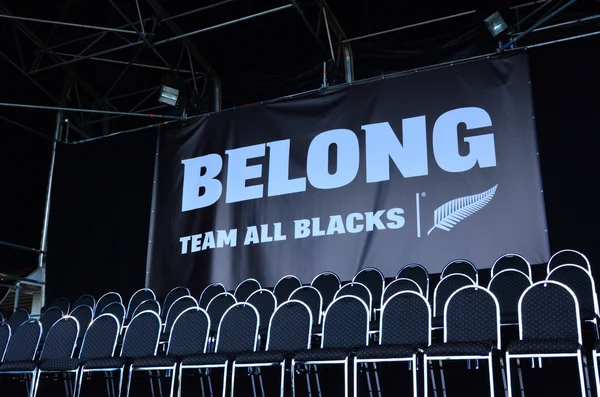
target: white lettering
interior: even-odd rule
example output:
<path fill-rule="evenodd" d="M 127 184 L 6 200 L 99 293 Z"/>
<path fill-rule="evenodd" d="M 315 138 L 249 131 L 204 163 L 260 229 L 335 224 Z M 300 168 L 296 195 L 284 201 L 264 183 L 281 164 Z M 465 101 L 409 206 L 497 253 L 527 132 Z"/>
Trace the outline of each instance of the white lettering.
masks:
<path fill-rule="evenodd" d="M 263 185 L 259 184 L 250 186 L 246 186 L 246 181 L 256 178 L 262 177 L 262 165 L 258 164 L 250 166 L 247 165 L 247 160 L 265 156 L 265 144 L 259 144 L 226 151 L 228 157 L 227 180 L 226 203 L 231 203 L 260 198 L 263 197 Z"/>
<path fill-rule="evenodd" d="M 343 234 L 346 232 L 344 228 L 344 222 L 341 215 L 332 215 L 331 217 L 330 215 L 330 220 L 327 231 L 327 235 L 330 235 L 338 233 L 339 234 Z"/>
<path fill-rule="evenodd" d="M 181 244 L 181 254 L 187 254 L 188 250 L 188 245 L 191 238 L 190 236 L 185 236 L 187 237 L 181 237 L 179 240 Z"/>
<path fill-rule="evenodd" d="M 286 235 L 283 235 L 282 232 L 282 225 L 279 221 L 278 223 L 274 223 L 274 241 L 282 241 L 286 240 Z"/>
<path fill-rule="evenodd" d="M 201 251 L 201 242 L 202 234 L 198 234 L 191 236 L 192 240 L 191 252 L 197 252 Z"/>
<path fill-rule="evenodd" d="M 290 139 L 266 143 L 269 149 L 269 163 L 268 196 L 276 196 L 306 191 L 306 177 L 290 179 L 289 178 Z"/>
<path fill-rule="evenodd" d="M 358 225 L 357 226 L 356 221 L 361 220 L 365 219 L 364 218 L 362 213 L 350 213 L 346 219 L 346 230 L 350 233 L 357 233 L 361 232 L 364 228 L 364 225 L 360 224 Z"/>
<path fill-rule="evenodd" d="M 388 210 L 386 214 L 387 219 L 391 221 L 386 224 L 387 228 L 392 229 L 399 229 L 403 227 L 405 223 L 405 218 L 401 215 L 405 212 L 400 208 L 393 208 Z"/>
<path fill-rule="evenodd" d="M 295 220 L 294 222 L 295 228 L 295 237 L 296 239 L 301 238 L 305 238 L 310 236 L 310 227 L 311 223 L 309 219 L 303 219 L 299 220 Z"/>
<path fill-rule="evenodd" d="M 182 212 L 184 212 L 206 207 L 215 203 L 220 197 L 222 193 L 222 185 L 220 181 L 214 178 L 221 172 L 223 164 L 221 156 L 214 154 L 210 154 L 204 156 L 183 160 L 184 170 L 182 193 Z M 200 188 L 204 188 L 204 194 L 200 194 Z M 202 173 L 203 169 L 207 170 L 203 176 Z"/>
<path fill-rule="evenodd" d="M 248 226 L 245 238 L 244 245 L 255 244 L 261 243 L 260 242 L 258 231 L 256 226 Z"/>
<path fill-rule="evenodd" d="M 202 250 L 210 249 L 214 249 L 215 248 L 215 244 L 214 233 L 211 231 L 204 233 L 204 238 L 202 246 Z"/>
<path fill-rule="evenodd" d="M 383 223 L 380 218 L 384 214 L 385 210 L 380 210 L 375 213 L 371 212 L 367 212 L 365 213 L 366 219 L 366 231 L 373 231 L 375 226 L 378 230 L 386 229 Z"/>
<path fill-rule="evenodd" d="M 222 248 L 223 246 L 228 245 L 232 247 L 235 247 L 237 243 L 237 229 L 232 229 L 228 231 L 224 230 L 218 230 L 217 233 L 217 246 L 218 248 Z"/>
<path fill-rule="evenodd" d="M 358 172 L 360 160 L 360 152 L 358 139 L 356 135 L 353 131 L 345 129 L 336 129 L 321 133 L 314 138 L 309 146 L 307 158 L 307 177 L 312 186 L 319 189 L 332 189 L 341 187 L 346 185 L 353 181 Z M 333 174 L 329 174 L 330 150 L 330 146 L 335 144 L 337 149 L 336 170 Z"/>
<path fill-rule="evenodd" d="M 262 224 L 264 225 L 260 225 L 261 230 L 260 235 L 260 242 L 263 243 L 267 242 L 271 242 L 273 241 L 273 237 L 271 236 L 269 236 L 269 225 L 267 224 Z"/>

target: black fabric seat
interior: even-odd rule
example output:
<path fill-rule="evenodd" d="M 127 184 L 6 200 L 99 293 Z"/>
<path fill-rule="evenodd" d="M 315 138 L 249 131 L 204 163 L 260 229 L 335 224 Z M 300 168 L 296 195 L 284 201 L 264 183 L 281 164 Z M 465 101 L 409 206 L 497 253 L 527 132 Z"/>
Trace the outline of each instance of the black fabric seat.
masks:
<path fill-rule="evenodd" d="M 53 359 L 44 361 L 39 365 L 39 369 L 43 371 L 54 371 L 58 372 L 67 371 L 73 371 L 79 368 L 83 363 L 84 365 L 85 360 L 77 358 L 63 358 L 61 359 Z"/>
<path fill-rule="evenodd" d="M 116 368 L 120 368 L 126 365 L 127 363 L 126 359 L 121 357 L 112 357 L 108 358 L 97 358 L 88 360 L 84 364 L 84 369 L 89 369 Z"/>
<path fill-rule="evenodd" d="M 358 350 L 356 357 L 359 359 L 384 359 L 392 357 L 397 358 L 411 357 L 413 355 L 423 351 L 420 347 L 411 345 L 389 345 L 375 345 L 364 347 Z"/>
<path fill-rule="evenodd" d="M 134 359 L 131 366 L 135 367 L 155 367 L 172 366 L 176 365 L 178 361 L 177 357 L 165 355 L 163 356 L 153 356 Z"/>
<path fill-rule="evenodd" d="M 0 372 L 17 371 L 29 371 L 27 372 L 34 371 L 37 367 L 37 362 L 31 361 L 17 361 L 15 362 L 10 362 L 0 365 Z"/>
<path fill-rule="evenodd" d="M 496 347 L 494 342 L 487 343 L 483 342 L 450 342 L 448 343 L 433 344 L 426 351 L 428 355 L 435 356 L 483 356 L 488 354 Z"/>
<path fill-rule="evenodd" d="M 321 361 L 340 360 L 344 360 L 352 351 L 349 349 L 321 348 L 323 349 L 315 349 L 304 351 L 299 353 L 294 357 L 296 361 L 306 362 L 307 361 Z"/>
<path fill-rule="evenodd" d="M 182 359 L 181 363 L 186 366 L 203 365 L 224 364 L 228 359 L 232 358 L 230 355 L 218 353 L 207 353 L 203 354 L 185 357 Z"/>
<path fill-rule="evenodd" d="M 283 362 L 285 359 L 293 357 L 293 352 L 279 351 L 258 351 L 256 352 L 246 353 L 236 356 L 236 364 L 268 363 L 273 362 Z"/>
<path fill-rule="evenodd" d="M 507 349 L 507 352 L 512 355 L 519 354 L 546 354 L 575 353 L 582 348 L 582 347 L 577 340 L 565 339 L 549 339 L 547 340 L 522 340 L 511 342 Z"/>

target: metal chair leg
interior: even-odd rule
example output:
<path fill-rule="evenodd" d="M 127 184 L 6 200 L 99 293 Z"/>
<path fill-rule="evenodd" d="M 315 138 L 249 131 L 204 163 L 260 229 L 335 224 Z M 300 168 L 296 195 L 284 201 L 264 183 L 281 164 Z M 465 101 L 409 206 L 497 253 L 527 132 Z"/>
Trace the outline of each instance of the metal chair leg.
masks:
<path fill-rule="evenodd" d="M 129 375 L 127 380 L 126 391 L 126 397 L 129 397 L 130 395 L 130 389 L 132 380 L 133 366 L 130 366 L 129 371 Z M 150 374 L 150 371 L 149 372 Z"/>
<path fill-rule="evenodd" d="M 426 353 L 423 357 L 423 361 L 424 385 L 424 397 L 428 397 L 429 393 L 428 382 L 428 370 L 429 372 L 427 356 Z M 433 378 L 433 370 L 431 374 Z"/>
<path fill-rule="evenodd" d="M 315 372 L 315 377 L 317 389 L 317 395 L 320 397 L 321 397 L 322 393 L 321 394 L 320 380 L 317 365 L 313 365 Z"/>
<path fill-rule="evenodd" d="M 295 361 L 293 358 L 291 361 L 290 371 L 291 375 L 291 383 L 292 393 L 292 397 L 295 397 Z"/>
<path fill-rule="evenodd" d="M 224 367 L 223 384 L 223 388 L 222 397 L 226 397 L 227 383 L 228 365 L 228 361 L 226 361 Z"/>
<path fill-rule="evenodd" d="M 124 376 L 124 368 L 123 366 L 120 370 L 119 382 L 118 387 L 118 397 L 121 397 L 122 393 L 123 380 Z"/>
<path fill-rule="evenodd" d="M 280 397 L 284 397 L 285 393 L 285 360 L 280 364 L 281 366 L 281 372 L 280 377 L 281 375 L 280 384 Z"/>
<path fill-rule="evenodd" d="M 522 374 L 521 365 L 520 359 L 517 359 L 517 365 L 519 381 L 521 396 L 524 397 L 525 397 L 524 388 L 523 378 Z"/>
<path fill-rule="evenodd" d="M 257 370 L 259 380 L 259 384 L 261 391 L 261 396 L 264 397 L 265 397 L 264 388 L 261 371 L 260 367 L 258 367 Z"/>
<path fill-rule="evenodd" d="M 493 369 L 493 365 L 492 354 L 490 351 L 488 359 L 488 366 L 490 389 L 490 397 L 495 397 L 494 382 Z"/>
<path fill-rule="evenodd" d="M 234 388 L 236 373 L 236 365 L 235 360 L 232 364 L 231 377 L 232 377 L 231 384 L 231 397 L 234 397 Z M 252 376 L 253 388 L 254 390 L 254 380 Z"/>
<path fill-rule="evenodd" d="M 345 397 L 349 397 L 349 384 L 348 386 L 349 378 L 349 364 L 348 362 L 349 358 L 347 357 L 344 362 L 344 395 Z"/>
<path fill-rule="evenodd" d="M 371 378 L 369 370 L 367 363 L 363 363 L 362 362 L 361 367 L 365 368 L 365 372 L 367 383 L 369 395 L 371 397 L 373 397 L 373 393 L 372 389 Z"/>
<path fill-rule="evenodd" d="M 443 367 L 443 361 L 441 360 L 439 360 L 440 372 L 440 376 L 443 396 L 446 397 L 446 389 L 444 372 Z"/>
<path fill-rule="evenodd" d="M 358 397 L 358 372 L 357 367 L 358 367 L 356 358 L 353 361 L 353 397 Z"/>
<path fill-rule="evenodd" d="M 584 369 L 582 355 L 581 350 L 579 350 L 577 356 L 577 358 L 579 377 L 581 391 L 581 395 L 582 397 L 586 397 L 586 389 L 584 375 Z"/>
<path fill-rule="evenodd" d="M 413 355 L 412 361 L 409 362 L 409 364 L 412 368 L 411 367 L 413 386 L 413 397 L 418 397 L 418 390 L 417 369 L 417 356 Z"/>
<path fill-rule="evenodd" d="M 507 390 L 507 397 L 512 397 L 512 387 L 511 381 L 512 377 L 510 369 L 510 357 L 507 353 L 506 356 L 506 370 L 507 382 L 506 386 Z"/>
<path fill-rule="evenodd" d="M 373 363 L 374 374 L 375 378 L 376 385 L 376 389 L 378 396 L 378 397 L 382 397 L 382 395 L 379 378 L 378 373 L 377 363 Z"/>

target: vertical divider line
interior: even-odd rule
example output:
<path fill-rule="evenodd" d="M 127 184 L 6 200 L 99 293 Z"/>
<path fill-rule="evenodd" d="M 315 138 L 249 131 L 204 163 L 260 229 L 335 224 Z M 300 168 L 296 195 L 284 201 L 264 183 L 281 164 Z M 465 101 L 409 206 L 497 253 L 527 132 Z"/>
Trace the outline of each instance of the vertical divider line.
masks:
<path fill-rule="evenodd" d="M 420 206 L 419 193 L 416 193 L 416 208 L 417 228 L 417 237 L 420 238 L 421 236 L 420 214 Z"/>

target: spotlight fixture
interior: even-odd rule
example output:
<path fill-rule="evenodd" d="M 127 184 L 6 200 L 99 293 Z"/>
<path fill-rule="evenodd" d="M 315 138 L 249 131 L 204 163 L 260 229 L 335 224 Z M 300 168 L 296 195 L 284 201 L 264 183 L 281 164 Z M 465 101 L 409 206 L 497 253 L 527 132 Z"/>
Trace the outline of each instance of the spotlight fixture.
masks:
<path fill-rule="evenodd" d="M 484 20 L 484 23 L 492 36 L 495 37 L 505 31 L 508 27 L 508 26 L 498 11 L 496 11 L 491 15 Z"/>
<path fill-rule="evenodd" d="M 162 84 L 160 94 L 158 101 L 165 104 L 173 106 L 177 106 L 179 94 L 179 90 Z"/>

